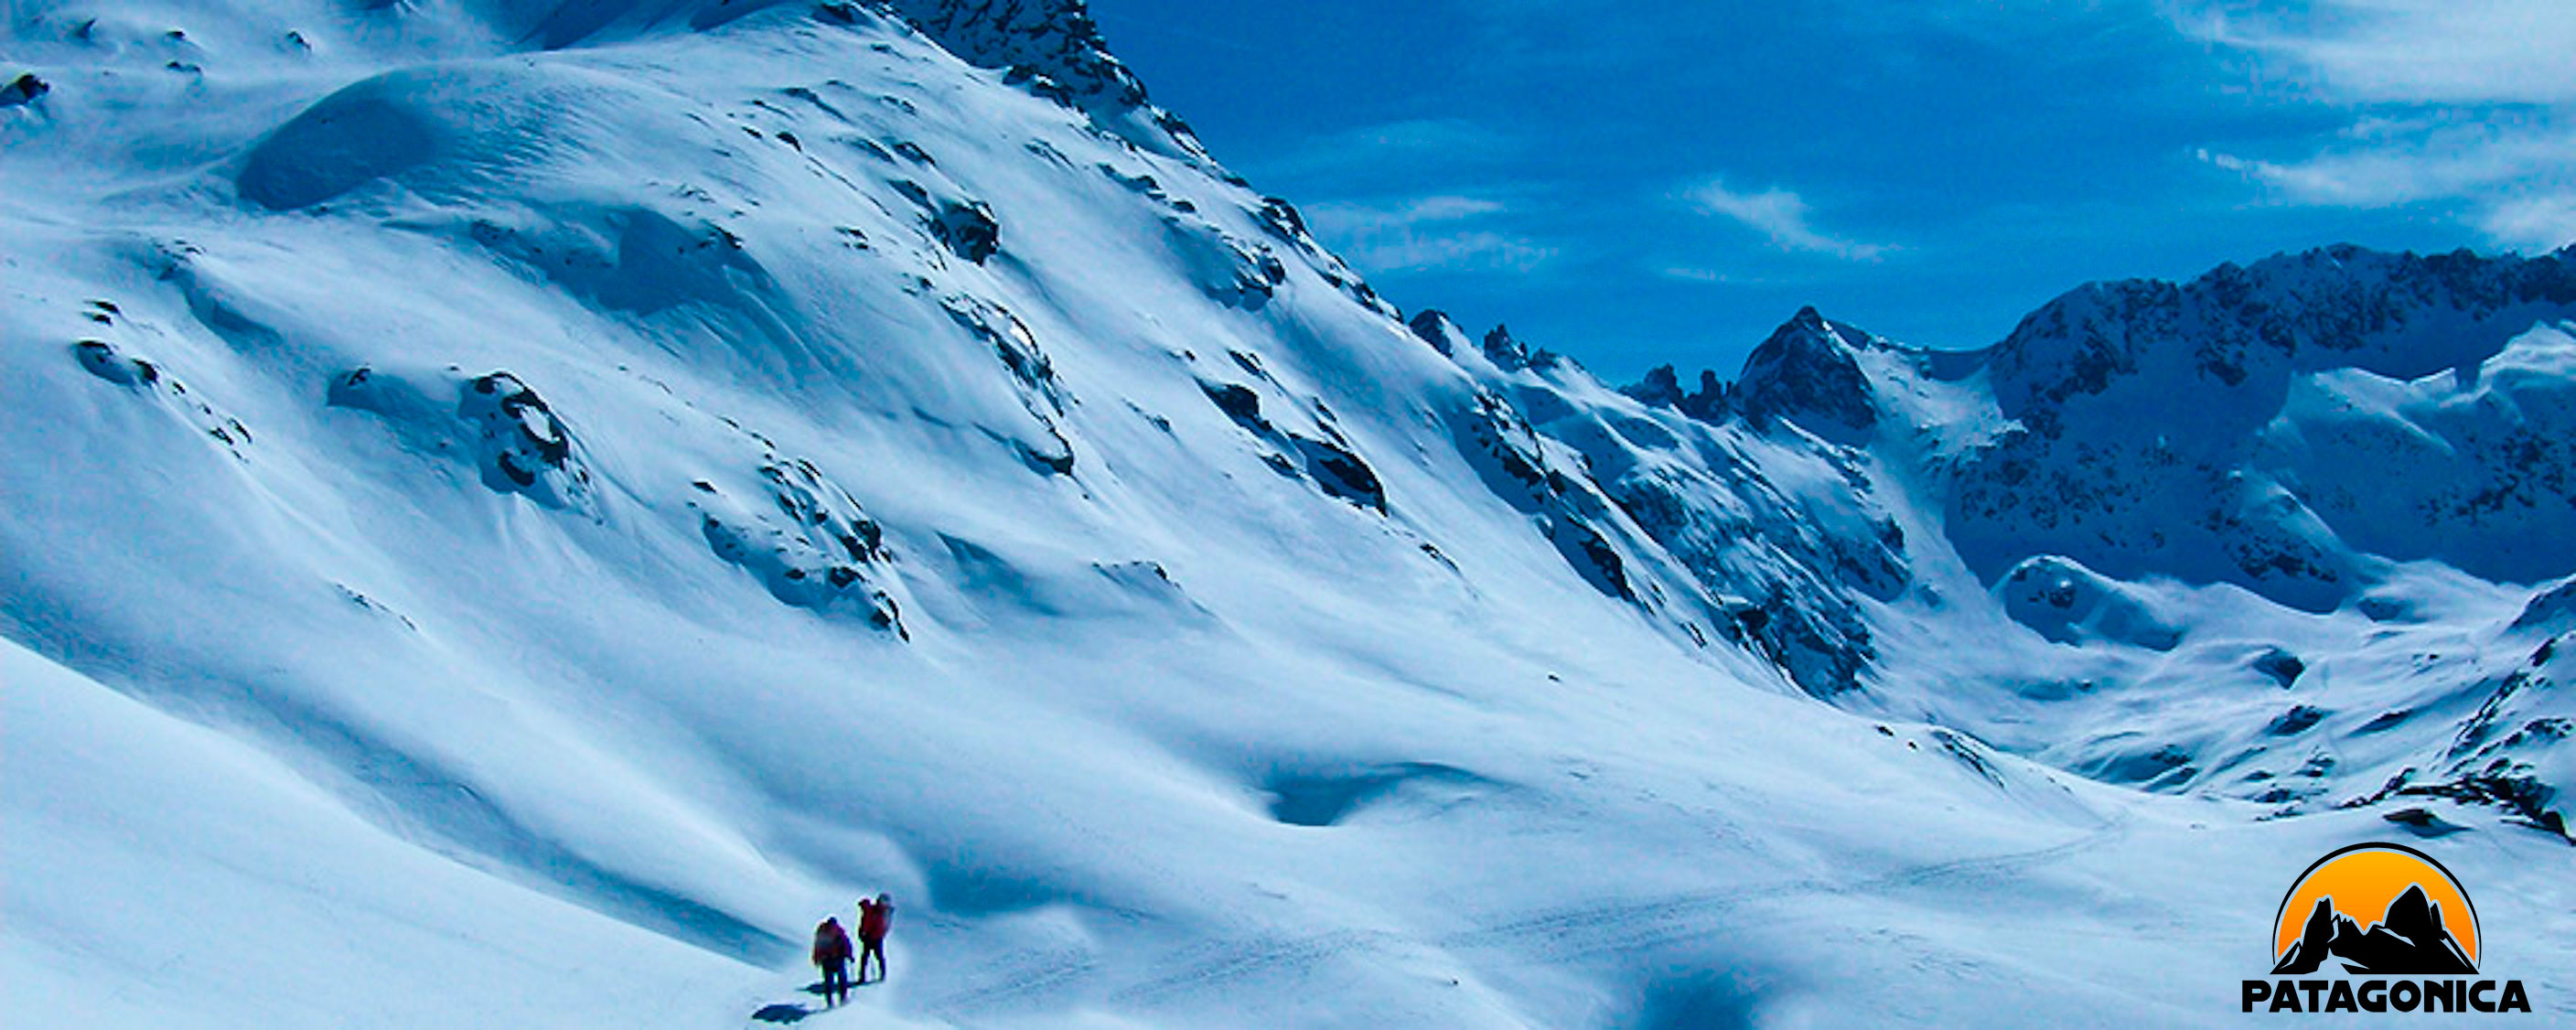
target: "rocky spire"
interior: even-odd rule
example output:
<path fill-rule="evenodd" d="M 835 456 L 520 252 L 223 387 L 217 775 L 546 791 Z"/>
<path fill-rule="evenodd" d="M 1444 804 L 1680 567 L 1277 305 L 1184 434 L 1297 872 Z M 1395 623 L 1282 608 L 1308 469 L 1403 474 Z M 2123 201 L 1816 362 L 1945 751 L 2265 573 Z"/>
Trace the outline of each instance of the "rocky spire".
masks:
<path fill-rule="evenodd" d="M 1737 406 L 1753 419 L 1788 418 L 1814 432 L 1839 439 L 1865 436 L 1876 425 L 1878 414 L 1869 383 L 1855 359 L 1855 348 L 1868 342 L 1868 334 L 1825 321 L 1813 307 L 1803 308 L 1750 354 L 1735 391 Z"/>
<path fill-rule="evenodd" d="M 884 0 L 886 8 L 908 21 L 959 58 L 981 67 L 1025 69 L 1053 80 L 1075 98 L 1086 102 L 1103 101 L 1126 107 L 1142 105 L 1147 97 L 1140 81 L 1109 52 L 1083 0 Z"/>
<path fill-rule="evenodd" d="M 1006 81 L 1088 113 L 1098 126 L 1143 147 L 1214 167 L 1214 163 L 1187 124 L 1176 115 L 1150 104 L 1142 82 L 1110 52 L 1084 0 L 878 0 L 883 9 L 903 19 L 961 60 L 983 68 L 1006 69 Z"/>

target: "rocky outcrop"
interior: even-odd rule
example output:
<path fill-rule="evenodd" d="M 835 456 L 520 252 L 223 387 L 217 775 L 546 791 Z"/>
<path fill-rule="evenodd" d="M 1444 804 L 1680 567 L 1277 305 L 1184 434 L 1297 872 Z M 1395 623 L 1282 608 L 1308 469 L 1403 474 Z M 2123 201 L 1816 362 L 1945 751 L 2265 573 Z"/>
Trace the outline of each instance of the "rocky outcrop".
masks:
<path fill-rule="evenodd" d="M 71 347 L 73 359 L 90 375 L 157 403 L 163 409 L 239 457 L 252 442 L 251 431 L 237 419 L 190 391 L 185 383 L 165 372 L 158 362 L 131 354 L 117 344 L 98 339 L 82 339 Z M 91 300 L 84 313 L 96 324 L 120 326 L 120 311 L 111 301 Z"/>
<path fill-rule="evenodd" d="M 897 600 L 876 581 L 892 560 L 879 526 L 844 489 L 807 460 L 785 458 L 767 451 L 755 470 L 755 486 L 728 489 L 707 478 L 694 481 L 688 507 L 698 516 L 701 532 L 714 556 L 751 574 L 781 603 L 825 613 L 852 611 L 872 625 L 908 637 Z"/>
<path fill-rule="evenodd" d="M 1230 234 L 1202 216 L 1186 211 L 1171 211 L 1163 216 L 1167 239 L 1189 277 L 1211 298 L 1243 310 L 1258 310 L 1267 304 L 1287 278 L 1287 268 L 1267 244 Z"/>
<path fill-rule="evenodd" d="M 1410 332 L 1443 356 L 1451 357 L 1468 352 L 1471 345 L 1469 339 L 1450 317 L 1440 310 L 1426 308 L 1416 314 L 1407 326 Z"/>
<path fill-rule="evenodd" d="M 908 22 L 941 47 L 972 65 L 1005 71 L 1005 82 L 1084 111 L 1103 129 L 1140 146 L 1213 167 L 1213 163 L 1189 126 L 1180 117 L 1149 103 L 1143 83 L 1110 52 L 1083 0 L 879 0 L 885 8 Z"/>
<path fill-rule="evenodd" d="M 1496 394 L 1485 392 L 1453 423 L 1461 451 L 1497 495 L 1526 514 L 1577 572 L 1599 592 L 1619 600 L 1636 601 L 1640 596 L 1630 578 L 1627 560 L 1597 525 L 1610 506 L 1587 476 L 1560 470 L 1548 456 L 1549 444 L 1518 409 Z M 1498 328 L 1495 335 L 1509 340 Z"/>
<path fill-rule="evenodd" d="M 1788 420 L 1836 442 L 1856 443 L 1865 440 L 1880 419 L 1868 382 L 1855 357 L 1856 349 L 1870 345 L 1869 334 L 1827 322 L 1810 306 L 1782 325 L 1751 354 L 1733 391 L 1734 407 L 1758 425 L 1776 420 Z"/>
<path fill-rule="evenodd" d="M 1031 74 L 1044 76 L 1075 98 L 1133 107 L 1146 102 L 1146 90 L 1136 76 L 1106 50 L 1106 45 L 1083 0 L 884 0 L 885 7 L 908 21 L 953 54 L 977 66 L 1002 69 L 1022 68 Z"/>
<path fill-rule="evenodd" d="M 1028 466 L 1052 475 L 1070 476 L 1076 465 L 1076 452 L 1062 422 L 1068 399 L 1052 362 L 1027 324 L 1001 304 L 962 292 L 942 299 L 942 307 L 954 323 L 977 341 L 987 346 L 1009 375 L 1016 394 L 1037 433 L 1043 434 L 1044 440 L 1032 439 L 1021 433 L 1000 433 Z"/>
<path fill-rule="evenodd" d="M 1674 366 L 1667 364 L 1650 369 L 1641 381 L 1621 388 L 1622 393 L 1650 406 L 1671 408 L 1699 421 L 1721 422 L 1734 411 L 1729 384 L 1719 380 L 1713 370 L 1700 370 L 1697 391 L 1685 393 Z"/>
<path fill-rule="evenodd" d="M 0 108 L 28 104 L 50 91 L 50 86 L 33 72 L 25 72 L 17 75 L 4 84 L 0 84 Z"/>
<path fill-rule="evenodd" d="M 989 204 L 973 197 L 936 195 L 917 181 L 906 179 L 892 182 L 893 188 L 917 208 L 924 233 L 946 250 L 971 263 L 980 265 L 999 251 L 1002 226 Z"/>
<path fill-rule="evenodd" d="M 598 516 L 600 507 L 589 463 L 571 429 L 537 391 L 506 370 L 468 378 L 452 367 L 437 371 L 407 371 L 362 366 L 333 380 L 327 403 L 376 415 L 415 452 L 452 455 L 470 464 L 481 484 L 497 493 L 522 496 L 544 507 Z"/>
<path fill-rule="evenodd" d="M 1325 408 L 1310 398 L 1304 405 L 1277 405 L 1273 407 L 1303 407 L 1306 411 L 1295 414 L 1308 431 L 1286 428 L 1265 414 L 1261 390 L 1242 383 L 1201 380 L 1201 389 L 1213 404 L 1260 445 L 1262 460 L 1281 475 L 1303 480 L 1322 493 L 1379 514 L 1387 512 L 1386 490 L 1377 473 L 1356 451 Z M 1253 376 L 1269 391 L 1284 392 L 1284 388 L 1248 355 L 1237 354 L 1237 367 Z"/>

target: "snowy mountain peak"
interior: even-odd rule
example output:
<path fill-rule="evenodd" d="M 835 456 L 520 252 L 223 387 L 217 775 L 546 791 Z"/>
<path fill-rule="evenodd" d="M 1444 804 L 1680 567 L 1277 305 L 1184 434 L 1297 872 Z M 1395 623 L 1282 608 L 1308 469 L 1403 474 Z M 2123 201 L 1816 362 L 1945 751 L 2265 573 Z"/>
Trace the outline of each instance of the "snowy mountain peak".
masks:
<path fill-rule="evenodd" d="M 1856 354 L 1873 340 L 1869 333 L 1826 321 L 1813 307 L 1804 308 L 1776 330 L 1750 354 L 1732 394 L 1737 409 L 1756 421 L 1788 419 L 1820 434 L 1852 443 L 1866 437 L 1880 418 L 1869 377 L 1862 371 Z"/>
<path fill-rule="evenodd" d="M 1132 107 L 1146 102 L 1144 85 L 1118 60 L 1110 55 L 1084 0 L 883 0 L 887 8 L 907 20 L 961 59 L 986 68 L 1019 68 L 1048 77 L 1073 97 Z"/>
<path fill-rule="evenodd" d="M 2153 391 L 2182 390 L 2217 405 L 2202 417 L 2265 418 L 2291 373 L 2344 366 L 2403 380 L 2476 363 L 2501 349 L 2506 339 L 2538 318 L 2560 317 L 2576 307 L 2576 254 L 2487 258 L 2466 251 L 2426 256 L 2377 252 L 2346 245 L 2277 256 L 2247 266 L 2223 265 L 2188 283 L 2136 280 L 2087 284 L 2052 301 L 2025 319 L 1992 353 L 1996 395 L 2008 417 L 2037 416 L 2038 431 L 2054 432 L 2060 418 L 2098 409 L 2118 418 L 2116 387 L 2126 380 Z"/>
<path fill-rule="evenodd" d="M 1480 348 L 1487 359 L 1506 369 L 1526 367 L 1530 363 L 1531 355 L 1525 345 L 1512 336 L 1506 325 L 1498 324 L 1483 336 Z"/>
<path fill-rule="evenodd" d="M 1179 116 L 1150 104 L 1144 84 L 1110 51 L 1084 0 L 880 0 L 886 9 L 902 17 L 954 55 L 976 66 L 1006 70 L 1005 82 L 1084 110 L 1106 129 L 1148 150 L 1214 165 L 1193 132 Z"/>
<path fill-rule="evenodd" d="M 2285 602 L 2316 609 L 2338 606 L 2371 578 L 2373 559 L 2440 556 L 2483 574 L 2529 580 L 2567 572 L 2576 550 L 2540 543 L 2576 526 L 2554 498 L 2563 463 L 2552 426 L 2559 370 L 2553 325 L 2576 317 L 2576 263 L 2559 254 L 2535 258 L 2394 254 L 2336 247 L 2219 268 L 2184 285 L 2141 280 L 2086 285 L 2043 306 L 1989 353 L 1986 366 L 1997 409 L 2017 430 L 1981 449 L 1959 474 L 1953 519 L 1964 553 L 1977 568 L 1997 571 L 2035 553 L 2060 553 L 2119 579 L 2155 572 L 2195 582 L 2235 582 Z M 2545 564 L 2507 571 L 2544 554 Z"/>
<path fill-rule="evenodd" d="M 1418 312 L 1408 323 L 1408 328 L 1412 334 L 1444 356 L 1453 356 L 1467 352 L 1472 348 L 1469 338 L 1446 313 L 1437 309 L 1427 308 Z"/>

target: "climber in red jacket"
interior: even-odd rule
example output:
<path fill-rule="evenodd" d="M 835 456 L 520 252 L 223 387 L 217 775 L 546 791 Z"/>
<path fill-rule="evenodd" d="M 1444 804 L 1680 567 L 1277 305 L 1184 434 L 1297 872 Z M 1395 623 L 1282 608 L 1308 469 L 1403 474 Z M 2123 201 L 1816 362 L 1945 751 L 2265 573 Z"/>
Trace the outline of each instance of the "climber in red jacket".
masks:
<path fill-rule="evenodd" d="M 853 951 L 851 939 L 836 918 L 828 918 L 816 928 L 811 960 L 823 971 L 822 993 L 829 1005 L 846 1001 L 852 986 L 849 969 Z"/>
<path fill-rule="evenodd" d="M 881 893 L 874 899 L 862 899 L 857 903 L 861 914 L 858 935 L 863 949 L 858 960 L 858 983 L 866 983 L 867 958 L 872 956 L 876 959 L 880 982 L 887 977 L 883 942 L 889 928 L 893 907 L 889 894 Z"/>

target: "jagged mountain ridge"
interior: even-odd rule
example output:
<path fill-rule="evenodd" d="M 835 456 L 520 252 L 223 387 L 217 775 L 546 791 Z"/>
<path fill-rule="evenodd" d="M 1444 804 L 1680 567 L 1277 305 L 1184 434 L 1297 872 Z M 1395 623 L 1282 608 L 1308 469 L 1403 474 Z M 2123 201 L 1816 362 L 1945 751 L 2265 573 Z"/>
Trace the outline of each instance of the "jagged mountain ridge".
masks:
<path fill-rule="evenodd" d="M 2218 269 L 2186 285 L 2139 281 L 2084 286 L 2041 308 L 2002 342 L 1978 352 L 1924 352 L 1800 312 L 1756 352 L 1734 385 L 1703 372 L 1701 390 L 1685 395 L 1668 367 L 1624 391 L 1650 404 L 1843 452 L 1880 468 L 1876 493 L 1928 526 L 1905 559 L 1964 565 L 1962 586 L 1993 591 L 2003 615 L 2056 646 L 2115 656 L 2080 682 L 2012 686 L 2017 693 L 2082 694 L 2170 676 L 2152 669 L 2191 651 L 2196 604 L 2261 609 L 2272 638 L 2225 642 L 2240 674 L 2300 694 L 2306 654 L 2342 652 L 2371 677 L 2411 678 L 2358 641 L 2445 637 L 2444 620 L 2409 597 L 2423 576 L 2468 572 L 2494 585 L 2478 633 L 2491 657 L 2394 693 L 2349 729 L 2375 735 L 2443 706 L 2460 741 L 2482 743 L 2515 731 L 2523 754 L 2476 771 L 2457 746 L 2417 736 L 2405 760 L 2380 759 L 2358 776 L 2324 750 L 2260 768 L 2327 717 L 2328 707 L 2296 699 L 2273 715 L 2233 714 L 2266 734 L 2230 733 L 2204 713 L 2182 727 L 2168 714 L 2125 706 L 2118 718 L 2014 716 L 2092 738 L 2050 749 L 2085 773 L 2182 789 L 2225 772 L 2245 796 L 2282 804 L 2321 797 L 2355 804 L 2413 790 L 2500 799 L 2553 826 L 2561 819 L 2530 799 L 2565 795 L 2533 772 L 2565 761 L 2529 753 L 2565 732 L 2558 716 L 2538 711 L 2504 727 L 2442 699 L 2467 691 L 2511 697 L 2554 655 L 2535 614 L 2576 561 L 2556 550 L 2576 514 L 2562 441 L 2570 318 L 2576 316 L 2576 250 L 2533 258 L 2394 255 L 2336 247 Z M 1901 672 L 1917 655 L 1868 654 L 1859 664 L 1897 671 L 1880 701 L 1907 713 L 1938 712 L 1958 684 Z M 1987 719 L 1963 719 L 1979 731 L 2037 741 L 2052 735 Z M 1977 679 L 2010 684 L 2027 676 L 1998 667 Z M 1913 600 L 1930 624 L 1944 600 Z"/>
<path fill-rule="evenodd" d="M 2113 1004 L 2183 1020 L 2199 987 L 2138 981 L 2133 954 L 2086 963 L 2028 943 L 2110 882 L 2194 937 L 2243 932 L 2242 918 L 2162 901 L 2260 872 L 2138 862 L 2190 850 L 2209 811 L 2103 788 L 1988 748 L 1953 725 L 2104 780 L 2144 779 L 2012 739 L 1990 704 L 1939 713 L 1915 670 L 1925 632 L 2018 633 L 1916 498 L 1916 462 L 2007 431 L 1952 365 L 1808 316 L 1786 329 L 1759 421 L 1717 423 L 1640 403 L 1507 334 L 1407 328 L 1278 201 L 1251 193 L 1120 89 L 1077 93 L 1098 41 L 1059 5 L 954 5 L 917 22 L 872 6 L 696 3 L 335 5 L 52 8 L 8 30 L 53 88 L 5 117 L 7 473 L 36 491 L 0 505 L 11 765 L 12 988 L 57 1022 L 331 1025 L 390 991 L 426 1022 L 730 1024 L 792 992 L 797 937 L 856 890 L 891 886 L 907 907 L 900 976 L 866 1015 L 947 1024 L 1092 1018 L 1171 1024 L 1613 1025 L 1718 1012 L 1866 1019 L 1981 1010 L 1993 991 L 2047 985 L 2028 1017 L 2068 1019 Z M 2466 762 L 2553 760 L 2526 717 L 2558 696 L 2530 674 L 2502 687 Z M 1876 394 L 1867 425 L 1804 425 L 1801 375 L 1846 353 Z M 1961 907 L 2016 939 L 1943 945 L 1845 940 L 1841 898 L 1918 943 L 1949 936 Z M 2367 811 L 2236 833 L 2292 851 L 2377 817 Z M 2379 739 L 2421 741 L 2448 717 L 2429 711 Z M 2335 736 L 2373 713 L 2333 710 L 2305 728 Z M 2201 982 L 2233 977 L 2194 949 L 2179 961 Z M 1998 678 L 1971 668 L 1947 692 L 1976 697 Z M 2479 858 L 2462 866 L 2510 883 L 2523 866 Z M 2073 703 L 2063 724 L 2132 727 Z M 2142 610 L 2202 601 L 2144 590 Z"/>

